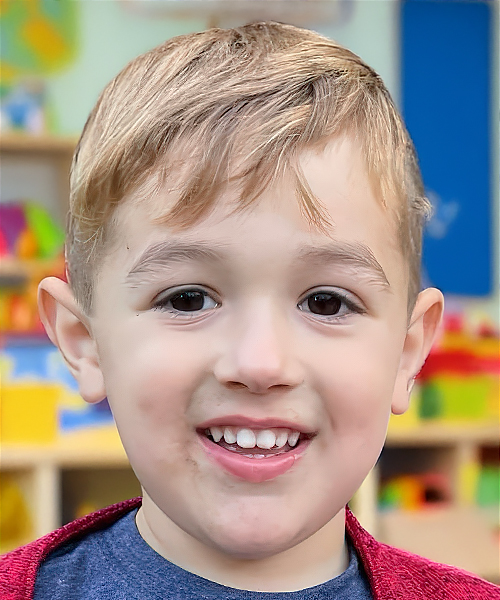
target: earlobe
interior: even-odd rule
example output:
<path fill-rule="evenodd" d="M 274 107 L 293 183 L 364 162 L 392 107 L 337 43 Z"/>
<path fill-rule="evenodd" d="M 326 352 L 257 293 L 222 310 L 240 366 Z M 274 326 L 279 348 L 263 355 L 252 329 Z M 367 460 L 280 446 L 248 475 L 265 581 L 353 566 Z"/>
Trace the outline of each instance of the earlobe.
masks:
<path fill-rule="evenodd" d="M 391 406 L 393 414 L 403 414 L 407 409 L 413 384 L 427 357 L 436 338 L 443 313 L 444 305 L 444 299 L 442 293 L 434 288 L 427 288 L 419 294 L 412 314 L 405 339 Z"/>
<path fill-rule="evenodd" d="M 88 403 L 97 403 L 104 399 L 106 395 L 103 376 L 100 368 L 96 344 L 91 335 L 88 318 L 77 303 L 69 286 L 66 282 L 54 277 L 50 277 L 43 280 L 39 285 L 38 302 L 40 317 L 50 339 L 59 349 L 72 374 L 78 382 L 80 394 Z"/>

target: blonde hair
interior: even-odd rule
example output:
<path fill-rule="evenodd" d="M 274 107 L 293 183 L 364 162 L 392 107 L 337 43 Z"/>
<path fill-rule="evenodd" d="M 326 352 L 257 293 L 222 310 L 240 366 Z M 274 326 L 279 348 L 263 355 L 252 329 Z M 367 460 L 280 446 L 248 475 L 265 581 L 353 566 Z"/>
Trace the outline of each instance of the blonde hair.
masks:
<path fill-rule="evenodd" d="M 401 248 L 409 266 L 409 309 L 419 292 L 422 227 L 428 210 L 413 145 L 388 92 L 377 73 L 346 48 L 314 32 L 279 23 L 262 22 L 231 29 L 216 29 L 175 37 L 133 60 L 106 86 L 87 121 L 74 156 L 71 177 L 70 209 L 66 248 L 69 279 L 75 296 L 84 310 L 90 313 L 96 272 L 112 236 L 110 223 L 115 207 L 126 197 L 160 173 L 162 178 L 176 174 L 169 157 L 180 148 L 188 149 L 190 174 L 181 182 L 178 201 L 162 220 L 180 227 L 189 227 L 206 215 L 231 179 L 240 181 L 241 207 L 246 207 L 288 167 L 296 176 L 298 202 L 312 225 L 324 230 L 330 223 L 319 202 L 312 194 L 294 159 L 302 149 L 323 143 L 334 135 L 351 134 L 359 141 L 376 194 L 395 218 Z M 244 155 L 244 159 L 235 173 L 235 157 Z"/>

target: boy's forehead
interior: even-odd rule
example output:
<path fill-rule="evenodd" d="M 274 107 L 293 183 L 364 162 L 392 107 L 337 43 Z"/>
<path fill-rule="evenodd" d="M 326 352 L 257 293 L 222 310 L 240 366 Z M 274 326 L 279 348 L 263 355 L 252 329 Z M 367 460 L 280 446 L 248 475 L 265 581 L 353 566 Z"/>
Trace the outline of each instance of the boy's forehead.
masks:
<path fill-rule="evenodd" d="M 178 177 L 167 177 L 160 187 L 154 175 L 140 193 L 135 193 L 118 207 L 115 217 L 115 231 L 113 236 L 119 245 L 128 239 L 135 252 L 126 254 L 131 258 L 127 261 L 128 277 L 135 278 L 146 271 L 189 260 L 223 262 L 240 254 L 254 243 L 255 230 L 250 224 L 257 219 L 266 232 L 258 230 L 257 234 L 267 235 L 267 239 L 272 238 L 284 221 L 293 225 L 286 237 L 276 235 L 275 248 L 286 240 L 288 262 L 307 264 L 314 268 L 324 264 L 342 264 L 346 267 L 362 269 L 382 285 L 387 285 L 391 278 L 384 266 L 384 256 L 380 256 L 380 246 L 392 246 L 396 253 L 401 254 L 393 222 L 371 191 L 367 171 L 359 149 L 347 139 L 337 139 L 321 148 L 306 149 L 297 162 L 312 191 L 330 214 L 332 225 L 327 232 L 316 231 L 300 209 L 293 178 L 286 174 L 274 182 L 261 196 L 243 210 L 238 211 L 238 182 L 230 183 L 207 216 L 186 227 L 174 227 L 160 218 L 174 207 L 180 195 Z M 184 168 L 189 162 L 181 159 L 177 162 Z"/>
<path fill-rule="evenodd" d="M 320 140 L 315 145 L 306 146 L 291 156 L 284 156 L 274 176 L 263 190 L 250 202 L 240 202 L 249 160 L 254 150 L 253 146 L 243 143 L 235 147 L 229 161 L 227 177 L 223 187 L 216 199 L 215 204 L 225 206 L 229 214 L 234 210 L 250 211 L 265 196 L 266 201 L 277 202 L 284 197 L 287 204 L 293 209 L 300 206 L 296 175 L 302 176 L 313 195 L 312 201 L 320 205 L 334 178 L 337 184 L 342 180 L 348 187 L 354 179 L 357 186 L 364 185 L 368 196 L 373 197 L 377 203 L 386 207 L 386 217 L 388 221 L 395 220 L 398 209 L 396 198 L 379 198 L 377 186 L 372 185 L 374 174 L 369 174 L 362 145 L 357 136 L 347 132 Z M 160 159 L 148 177 L 137 187 L 129 192 L 118 206 L 143 204 L 153 220 L 165 223 L 176 229 L 178 224 L 169 220 L 169 214 L 178 202 L 186 188 L 193 183 L 199 158 L 192 140 L 181 140 L 178 146 Z M 195 230 L 199 221 L 186 219 L 186 227 Z M 347 201 L 353 189 L 344 188 Z M 321 187 L 311 185 L 313 179 L 316 184 L 322 182 Z M 186 204 L 186 213 L 191 208 Z M 328 225 L 322 231 L 328 231 Z"/>

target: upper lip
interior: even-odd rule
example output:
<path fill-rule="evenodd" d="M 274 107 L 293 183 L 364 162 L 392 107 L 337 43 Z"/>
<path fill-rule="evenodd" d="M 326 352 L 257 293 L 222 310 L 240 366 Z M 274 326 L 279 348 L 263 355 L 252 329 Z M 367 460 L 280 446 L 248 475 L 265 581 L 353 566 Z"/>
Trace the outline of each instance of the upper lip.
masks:
<path fill-rule="evenodd" d="M 211 427 L 220 427 L 229 426 L 246 428 L 254 430 L 277 428 L 285 428 L 297 431 L 303 434 L 312 434 L 316 431 L 301 424 L 279 418 L 270 417 L 262 418 L 249 417 L 241 415 L 227 415 L 210 419 L 198 424 L 197 429 L 208 429 Z"/>

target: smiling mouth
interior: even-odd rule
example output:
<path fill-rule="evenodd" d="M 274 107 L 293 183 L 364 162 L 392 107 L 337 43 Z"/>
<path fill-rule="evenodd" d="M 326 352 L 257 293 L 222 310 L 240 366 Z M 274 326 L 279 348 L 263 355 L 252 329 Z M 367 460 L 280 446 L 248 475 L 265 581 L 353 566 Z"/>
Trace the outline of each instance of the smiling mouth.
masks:
<path fill-rule="evenodd" d="M 228 474 L 238 479 L 257 484 L 272 480 L 291 470 L 304 455 L 312 439 L 317 433 L 305 433 L 278 423 L 254 424 L 245 419 L 238 417 L 234 417 L 232 426 L 219 421 L 216 425 L 208 424 L 201 427 L 197 430 L 202 447 L 210 461 L 222 468 Z"/>
<path fill-rule="evenodd" d="M 307 434 L 288 428 L 251 429 L 246 427 L 237 427 L 226 426 L 206 428 L 200 433 L 211 442 L 230 452 L 253 459 L 264 459 L 284 455 L 296 449 L 306 441 L 312 438 L 314 434 Z"/>

